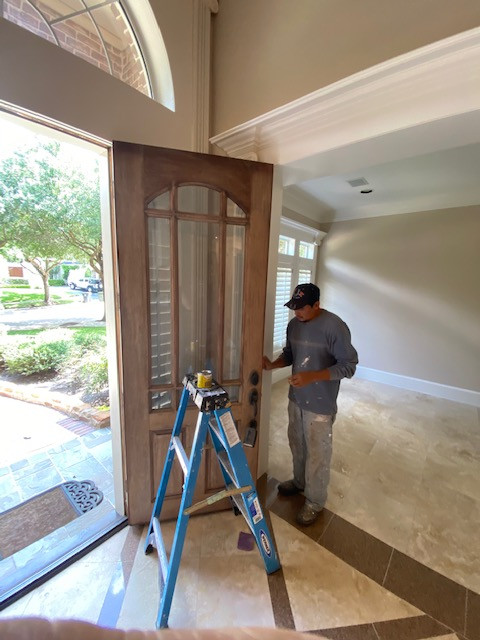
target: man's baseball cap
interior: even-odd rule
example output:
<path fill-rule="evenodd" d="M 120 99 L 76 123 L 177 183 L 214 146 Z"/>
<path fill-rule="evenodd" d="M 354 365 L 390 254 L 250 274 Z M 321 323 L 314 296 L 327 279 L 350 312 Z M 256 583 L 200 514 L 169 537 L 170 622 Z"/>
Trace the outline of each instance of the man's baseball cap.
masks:
<path fill-rule="evenodd" d="M 284 306 L 294 310 L 300 309 L 307 305 L 313 306 L 315 302 L 318 302 L 320 298 L 320 290 L 315 284 L 309 283 L 299 284 L 295 289 L 291 298 Z"/>

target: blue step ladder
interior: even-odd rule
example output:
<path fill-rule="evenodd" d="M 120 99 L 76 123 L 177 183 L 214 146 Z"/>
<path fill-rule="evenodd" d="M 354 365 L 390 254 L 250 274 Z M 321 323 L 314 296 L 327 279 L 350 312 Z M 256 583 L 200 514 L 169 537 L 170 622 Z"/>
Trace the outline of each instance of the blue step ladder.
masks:
<path fill-rule="evenodd" d="M 195 376 L 187 375 L 182 382 L 184 386 L 157 495 L 152 513 L 145 545 L 145 553 L 149 553 L 156 547 L 160 564 L 159 579 L 161 596 L 156 624 L 156 628 L 167 628 L 169 615 L 188 523 L 191 513 L 226 497 L 230 497 L 238 511 L 242 513 L 255 539 L 268 575 L 280 569 L 280 564 L 257 494 L 248 465 L 242 443 L 238 435 L 231 411 L 228 393 L 215 383 L 208 389 L 198 389 Z M 168 559 L 159 519 L 175 454 L 183 470 L 184 478 L 183 492 L 171 551 Z M 225 489 L 192 506 L 193 497 L 207 432 L 210 434 L 225 482 Z M 186 454 L 180 439 L 181 431 L 189 397 L 193 400 L 199 411 L 190 458 Z"/>

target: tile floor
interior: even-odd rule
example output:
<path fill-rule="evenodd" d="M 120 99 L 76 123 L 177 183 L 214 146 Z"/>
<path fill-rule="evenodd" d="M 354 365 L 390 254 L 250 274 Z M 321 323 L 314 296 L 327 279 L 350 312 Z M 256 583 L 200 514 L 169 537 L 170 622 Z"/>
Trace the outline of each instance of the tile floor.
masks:
<path fill-rule="evenodd" d="M 480 593 L 480 430 L 479 408 L 381 384 L 353 378 L 342 382 L 338 405 L 338 416 L 334 426 L 332 468 L 327 507 L 336 514 L 389 545 L 475 592 Z M 269 474 L 280 481 L 291 477 L 292 466 L 286 431 L 287 381 L 282 381 L 272 387 L 272 402 Z"/>
<path fill-rule="evenodd" d="M 170 628 L 212 628 L 230 626 L 282 627 L 314 632 L 326 638 L 349 640 L 406 640 L 440 638 L 452 640 L 466 637 L 476 640 L 479 636 L 462 626 L 461 633 L 442 623 L 353 567 L 290 523 L 273 513 L 268 516 L 282 565 L 281 571 L 266 576 L 258 550 L 242 551 L 237 548 L 239 532 L 247 530 L 243 519 L 229 511 L 203 516 L 192 517 L 190 523 L 169 619 Z M 157 554 L 144 555 L 145 527 L 127 527 L 77 562 L 0 613 L 0 618 L 19 616 L 39 616 L 51 618 L 74 618 L 96 623 L 104 627 L 124 629 L 154 629 L 159 599 Z M 167 549 L 173 536 L 174 523 L 167 523 L 164 527 Z"/>
<path fill-rule="evenodd" d="M 267 577 L 257 550 L 248 552 L 237 549 L 238 533 L 247 530 L 244 520 L 229 511 L 191 518 L 170 618 L 171 627 L 280 626 L 315 632 L 333 640 L 426 640 L 430 638 L 480 640 L 480 600 L 478 538 L 480 506 L 480 432 L 478 412 L 475 408 L 356 379 L 342 385 L 339 415 L 334 428 L 334 454 L 329 501 L 321 518 L 314 526 L 300 530 L 293 518 L 302 498 L 277 498 L 273 477 L 262 491 L 283 569 Z M 154 628 L 158 602 L 158 564 L 155 552 L 146 556 L 143 551 L 145 528 L 128 526 L 93 551 L 0 613 L 0 617 L 40 615 L 54 618 L 73 617 L 116 628 Z M 285 434 L 286 383 L 278 383 L 273 389 L 270 475 L 279 480 L 289 477 L 291 466 Z M 166 523 L 167 544 L 173 533 L 173 523 Z"/>

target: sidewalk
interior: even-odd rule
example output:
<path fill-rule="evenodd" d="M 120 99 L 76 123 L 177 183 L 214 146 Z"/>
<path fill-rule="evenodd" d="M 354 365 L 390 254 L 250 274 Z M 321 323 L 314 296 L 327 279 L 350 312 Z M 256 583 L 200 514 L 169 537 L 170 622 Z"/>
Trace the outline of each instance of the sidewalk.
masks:
<path fill-rule="evenodd" d="M 104 301 L 92 300 L 87 303 L 79 302 L 24 309 L 5 309 L 0 312 L 0 324 L 6 325 L 10 329 L 18 329 L 58 327 L 67 324 L 100 326 L 105 323 L 102 320 L 104 312 Z"/>

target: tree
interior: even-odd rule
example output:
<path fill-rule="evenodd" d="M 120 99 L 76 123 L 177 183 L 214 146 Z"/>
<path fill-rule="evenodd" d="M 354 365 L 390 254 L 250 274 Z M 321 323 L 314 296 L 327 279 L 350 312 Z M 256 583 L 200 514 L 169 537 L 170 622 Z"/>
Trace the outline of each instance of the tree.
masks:
<path fill-rule="evenodd" d="M 18 195 L 17 182 L 15 174 L 12 170 L 12 161 L 9 157 L 4 163 L 0 173 L 0 250 L 7 245 L 14 239 L 15 235 L 14 231 L 18 216 L 20 205 L 20 199 Z"/>
<path fill-rule="evenodd" d="M 65 167 L 59 177 L 61 181 L 60 196 L 61 204 L 58 217 L 58 229 L 68 246 L 72 248 L 76 257 L 83 259 L 86 255 L 90 267 L 96 272 L 103 283 L 103 252 L 101 232 L 100 194 L 98 168 L 96 164 L 90 172 L 81 172 L 75 167 L 71 165 Z"/>
<path fill-rule="evenodd" d="M 103 274 L 98 167 L 92 160 L 89 164 L 79 162 L 57 142 L 37 143 L 33 147 L 15 152 L 13 156 L 0 163 L 0 193 L 2 200 L 0 212 L 1 222 L 0 249 L 8 258 L 14 253 L 41 275 L 44 287 L 46 305 L 51 303 L 48 282 L 50 271 L 65 258 L 88 259 L 89 263 L 103 281 Z"/>

